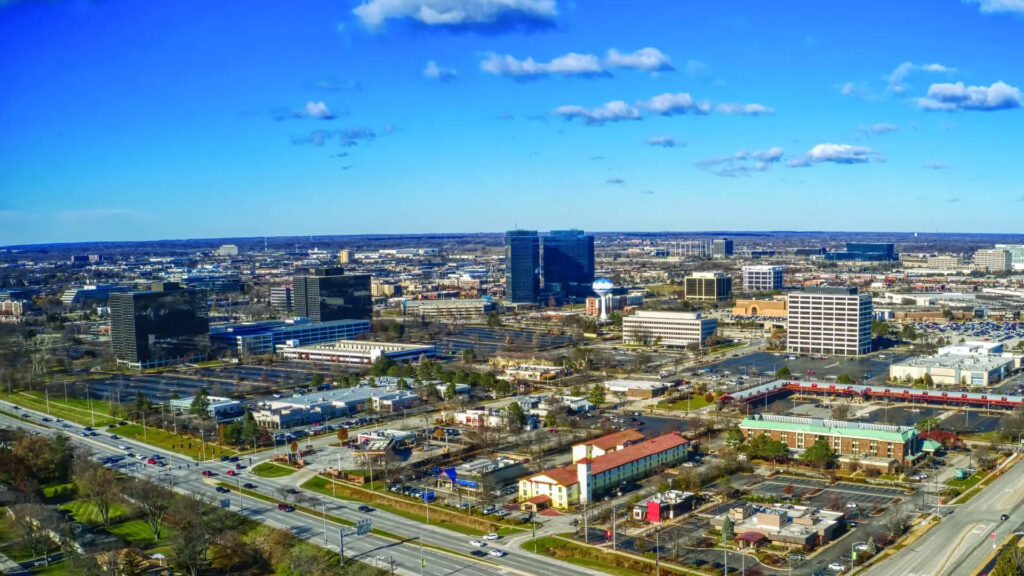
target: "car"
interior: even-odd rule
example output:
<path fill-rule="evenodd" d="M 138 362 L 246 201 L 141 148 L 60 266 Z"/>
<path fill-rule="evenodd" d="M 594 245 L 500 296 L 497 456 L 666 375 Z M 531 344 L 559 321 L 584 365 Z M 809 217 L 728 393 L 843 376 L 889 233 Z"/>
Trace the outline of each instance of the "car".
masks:
<path fill-rule="evenodd" d="M 123 450 L 130 450 L 130 446 L 129 446 L 126 444 L 123 444 L 119 445 L 119 448 Z"/>
<path fill-rule="evenodd" d="M 482 547 L 486 546 L 486 543 L 482 541 L 478 540 L 472 540 L 468 542 L 470 543 L 469 544 L 476 547 Z"/>
<path fill-rule="evenodd" d="M 868 544 L 865 542 L 854 543 L 854 548 L 859 551 L 867 551 L 869 548 Z"/>
<path fill-rule="evenodd" d="M 255 489 L 256 487 L 256 485 L 252 483 L 246 483 L 242 485 L 243 488 L 248 489 Z"/>
<path fill-rule="evenodd" d="M 854 521 L 847 521 L 847 526 L 852 528 L 853 527 L 857 527 L 858 525 L 858 523 Z"/>
<path fill-rule="evenodd" d="M 1009 515 L 1005 513 L 1004 513 L 1000 515 L 1000 520 L 1003 521 L 1007 520 L 1009 517 Z"/>
<path fill-rule="evenodd" d="M 494 533 L 489 533 L 483 536 L 484 541 L 485 540 L 497 540 L 501 537 L 498 534 Z"/>
<path fill-rule="evenodd" d="M 246 468 L 244 467 L 246 466 L 240 463 L 236 463 L 235 465 L 235 469 L 239 469 L 238 470 Z"/>
<path fill-rule="evenodd" d="M 216 486 L 215 490 L 220 493 L 227 493 L 231 491 L 227 488 L 222 486 Z"/>
<path fill-rule="evenodd" d="M 21 416 L 21 418 L 27 419 L 31 417 L 30 416 L 28 413 L 22 413 Z"/>
<path fill-rule="evenodd" d="M 494 514 L 497 510 L 495 506 L 491 505 L 490 505 L 485 508 L 484 507 L 483 513 L 486 515 Z"/>
<path fill-rule="evenodd" d="M 486 553 L 482 550 L 476 549 L 478 550 L 471 550 L 470 554 L 476 557 L 485 557 Z"/>
<path fill-rule="evenodd" d="M 788 557 L 790 561 L 796 562 L 805 560 L 807 558 L 803 555 L 797 554 L 793 554 Z"/>
<path fill-rule="evenodd" d="M 231 456 L 228 460 L 231 462 L 238 462 L 239 458 L 236 456 Z"/>
<path fill-rule="evenodd" d="M 228 461 L 229 457 L 225 455 L 222 455 L 219 460 L 222 462 L 224 462 Z"/>
<path fill-rule="evenodd" d="M 828 565 L 828 569 L 837 572 L 842 572 L 846 570 L 846 566 L 844 564 L 837 562 L 833 562 Z"/>
<path fill-rule="evenodd" d="M 51 420 L 51 419 L 47 417 L 44 417 L 40 420 L 43 422 L 50 422 Z"/>
<path fill-rule="evenodd" d="M 202 476 L 207 477 L 211 477 L 215 474 L 212 471 L 208 470 L 203 470 L 201 473 Z"/>
<path fill-rule="evenodd" d="M 374 508 L 371 507 L 366 505 L 361 505 L 356 509 L 361 512 L 368 513 L 374 511 Z"/>
<path fill-rule="evenodd" d="M 497 557 L 502 557 L 506 555 L 507 554 L 503 551 L 499 549 L 491 549 L 488 553 L 489 555 Z"/>
<path fill-rule="evenodd" d="M 85 426 L 84 428 L 83 426 L 83 430 L 88 431 L 92 431 L 93 429 L 93 428 L 89 426 Z"/>
<path fill-rule="evenodd" d="M 295 495 L 299 494 L 299 490 L 298 490 L 294 488 L 290 488 L 285 491 L 289 494 Z"/>
<path fill-rule="evenodd" d="M 849 502 L 847 503 L 846 504 L 846 508 L 855 509 L 857 508 L 857 504 L 853 502 Z"/>
<path fill-rule="evenodd" d="M 146 459 L 146 463 L 152 465 L 156 464 L 157 462 L 157 460 L 156 459 L 149 457 L 151 458 Z"/>
<path fill-rule="evenodd" d="M 108 425 L 107 428 L 110 429 L 116 428 L 117 426 L 118 425 L 112 423 Z"/>
<path fill-rule="evenodd" d="M 231 469 L 230 469 L 225 473 L 229 476 L 234 476 L 238 473 L 235 470 Z"/>
<path fill-rule="evenodd" d="M 287 512 L 291 512 L 295 510 L 295 507 L 291 505 L 284 503 L 280 503 L 277 508 L 281 511 Z"/>
<path fill-rule="evenodd" d="M 17 405 L 12 405 L 12 408 L 15 410 L 20 410 L 20 407 Z"/>
<path fill-rule="evenodd" d="M 70 427 L 72 426 L 67 423 L 63 423 L 61 426 L 62 428 L 67 429 L 72 428 Z"/>
<path fill-rule="evenodd" d="M 112 434 L 108 437 L 115 440 L 120 438 L 119 436 L 115 434 Z"/>

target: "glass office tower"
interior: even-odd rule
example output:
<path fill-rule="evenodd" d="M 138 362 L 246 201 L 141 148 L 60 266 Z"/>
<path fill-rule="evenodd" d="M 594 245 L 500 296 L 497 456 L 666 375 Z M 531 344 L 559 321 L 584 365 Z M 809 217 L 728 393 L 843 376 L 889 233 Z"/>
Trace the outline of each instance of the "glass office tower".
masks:
<path fill-rule="evenodd" d="M 529 303 L 538 302 L 540 291 L 540 244 L 537 231 L 523 230 L 513 230 L 507 232 L 505 237 L 506 295 L 508 300 L 514 303 Z"/>
<path fill-rule="evenodd" d="M 184 289 L 171 284 L 163 284 L 157 290 L 110 294 L 109 302 L 111 319 L 111 339 L 116 360 L 133 368 L 149 368 L 204 359 L 209 350 L 209 306 L 206 292 L 202 290 Z"/>
<path fill-rule="evenodd" d="M 353 319 L 359 320 L 370 319 L 372 315 L 372 301 L 370 281 L 370 275 L 341 274 L 341 269 L 314 270 L 314 275 L 294 277 L 292 285 L 292 301 L 296 315 L 309 318 L 314 322 L 322 322 Z"/>
<path fill-rule="evenodd" d="M 594 237 L 585 233 L 581 230 L 554 230 L 543 238 L 543 274 L 545 290 L 558 295 L 576 297 L 590 296 L 593 292 L 591 288 L 595 276 L 594 253 Z"/>

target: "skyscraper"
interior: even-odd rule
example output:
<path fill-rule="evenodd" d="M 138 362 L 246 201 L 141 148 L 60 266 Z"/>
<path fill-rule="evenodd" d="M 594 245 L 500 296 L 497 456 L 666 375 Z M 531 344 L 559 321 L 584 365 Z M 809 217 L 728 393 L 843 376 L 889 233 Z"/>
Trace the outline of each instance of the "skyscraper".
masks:
<path fill-rule="evenodd" d="M 584 297 L 592 294 L 591 285 L 594 281 L 594 237 L 579 230 L 554 230 L 543 238 L 543 276 L 546 291 L 565 296 Z"/>
<path fill-rule="evenodd" d="M 311 275 L 295 276 L 292 283 L 292 302 L 296 314 L 310 319 L 315 322 L 352 319 L 370 319 L 372 315 L 372 301 L 370 281 L 370 275 L 344 274 L 342 268 L 313 269 Z"/>
<path fill-rule="evenodd" d="M 508 300 L 514 303 L 532 303 L 538 300 L 540 292 L 540 244 L 537 230 L 513 230 L 507 232 L 505 237 L 506 293 Z"/>
<path fill-rule="evenodd" d="M 205 290 L 183 289 L 173 284 L 154 285 L 154 290 L 110 294 L 109 301 L 111 320 L 111 337 L 113 349 L 117 362 L 133 368 L 147 368 L 193 361 L 204 358 L 209 350 L 209 307 Z"/>
<path fill-rule="evenodd" d="M 787 351 L 806 354 L 827 354 L 856 355 L 869 353 L 872 347 L 871 334 L 873 315 L 872 299 L 870 294 L 858 293 L 857 288 L 830 287 L 815 287 L 788 294 Z"/>
<path fill-rule="evenodd" d="M 733 240 L 726 238 L 717 238 L 713 240 L 712 247 L 712 256 L 715 258 L 726 258 L 733 255 Z"/>

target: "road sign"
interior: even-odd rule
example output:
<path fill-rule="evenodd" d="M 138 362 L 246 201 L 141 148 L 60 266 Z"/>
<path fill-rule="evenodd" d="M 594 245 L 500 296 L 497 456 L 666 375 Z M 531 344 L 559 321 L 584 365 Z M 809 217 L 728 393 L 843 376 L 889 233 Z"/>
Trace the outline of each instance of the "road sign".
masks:
<path fill-rule="evenodd" d="M 230 506 L 230 499 L 228 498 L 224 498 L 220 499 L 220 507 L 223 508 L 229 508 Z"/>
<path fill-rule="evenodd" d="M 994 532 L 992 532 L 990 536 L 991 541 L 996 539 L 996 533 Z"/>
<path fill-rule="evenodd" d="M 356 534 L 359 535 L 364 535 L 372 531 L 372 520 L 368 518 L 364 518 L 357 521 Z"/>

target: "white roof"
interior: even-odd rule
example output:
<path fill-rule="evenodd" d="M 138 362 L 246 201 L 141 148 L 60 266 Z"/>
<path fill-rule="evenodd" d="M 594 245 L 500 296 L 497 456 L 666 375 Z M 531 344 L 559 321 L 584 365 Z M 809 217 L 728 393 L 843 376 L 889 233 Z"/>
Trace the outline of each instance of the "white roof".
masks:
<path fill-rule="evenodd" d="M 667 387 L 666 383 L 658 381 L 637 380 L 619 379 L 604 381 L 603 385 L 609 390 L 655 390 Z"/>

